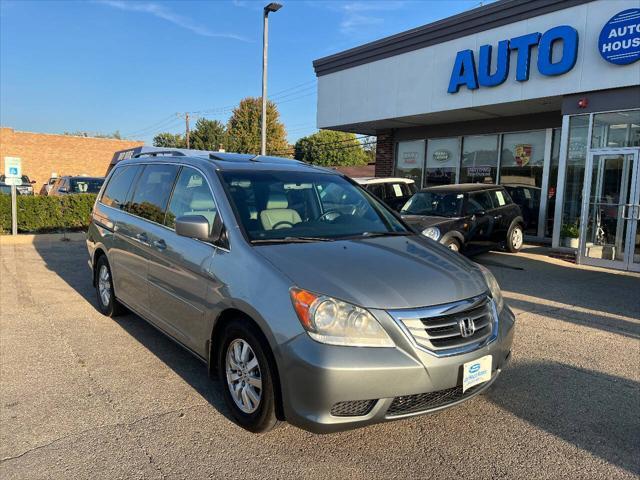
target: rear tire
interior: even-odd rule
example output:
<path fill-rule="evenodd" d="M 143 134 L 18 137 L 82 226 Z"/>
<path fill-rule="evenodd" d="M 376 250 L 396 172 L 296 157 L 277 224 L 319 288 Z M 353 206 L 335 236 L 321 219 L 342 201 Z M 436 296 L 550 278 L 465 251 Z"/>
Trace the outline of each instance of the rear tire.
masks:
<path fill-rule="evenodd" d="M 95 273 L 96 277 L 95 284 L 99 311 L 109 317 L 115 317 L 123 314 L 127 311 L 122 304 L 116 299 L 113 284 L 113 279 L 109 263 L 105 255 L 101 255 L 97 261 Z"/>
<path fill-rule="evenodd" d="M 461 248 L 460 242 L 454 238 L 449 238 L 442 244 L 451 250 L 456 252 L 460 252 Z"/>
<path fill-rule="evenodd" d="M 236 422 L 245 429 L 255 433 L 261 433 L 269 431 L 279 424 L 276 414 L 276 399 L 274 387 L 275 368 L 269 351 L 269 347 L 255 327 L 247 321 L 238 318 L 227 325 L 222 333 L 220 347 L 218 351 L 218 373 L 222 386 L 225 402 Z"/>
<path fill-rule="evenodd" d="M 505 245 L 506 250 L 512 253 L 516 253 L 519 252 L 523 245 L 524 241 L 524 236 L 523 229 L 521 223 L 512 225 L 507 234 Z"/>

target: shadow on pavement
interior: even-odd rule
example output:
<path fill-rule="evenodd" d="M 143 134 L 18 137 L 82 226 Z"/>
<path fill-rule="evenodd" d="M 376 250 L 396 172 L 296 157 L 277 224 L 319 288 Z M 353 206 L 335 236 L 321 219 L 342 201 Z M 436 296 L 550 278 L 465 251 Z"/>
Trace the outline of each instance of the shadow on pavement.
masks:
<path fill-rule="evenodd" d="M 492 402 L 522 419 L 606 461 L 619 466 L 635 474 L 640 474 L 640 457 L 637 452 L 640 441 L 640 383 L 630 380 L 563 364 L 547 362 L 514 362 L 505 370 L 493 389 L 486 395 Z"/>
<path fill-rule="evenodd" d="M 223 384 L 214 379 L 210 379 L 206 365 L 186 350 L 134 313 L 128 314 L 111 319 L 182 378 L 216 409 L 227 418 L 231 419 L 230 414 L 225 405 L 221 390 Z M 48 268 L 53 271 L 97 310 L 97 298 L 88 264 L 88 255 L 83 242 L 61 242 L 35 242 L 35 247 Z"/>
<path fill-rule="evenodd" d="M 560 317 L 564 321 L 621 334 L 633 338 L 640 338 L 640 295 L 631 292 L 640 292 L 640 279 L 639 275 L 621 273 L 602 269 L 595 270 L 581 269 L 569 263 L 552 262 L 523 255 L 512 255 L 496 253 L 487 253 L 471 259 L 491 269 L 507 297 L 511 292 L 528 298 L 507 298 L 507 302 L 514 308 L 529 312 L 539 312 Z"/>

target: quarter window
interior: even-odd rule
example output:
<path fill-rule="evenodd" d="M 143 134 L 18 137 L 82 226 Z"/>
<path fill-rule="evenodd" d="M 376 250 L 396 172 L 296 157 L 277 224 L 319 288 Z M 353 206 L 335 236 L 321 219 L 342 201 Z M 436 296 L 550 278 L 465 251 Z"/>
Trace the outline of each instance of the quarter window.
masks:
<path fill-rule="evenodd" d="M 124 209 L 126 205 L 128 194 L 139 170 L 139 166 L 125 166 L 117 169 L 112 175 L 100 201 L 105 205 L 119 209 Z M 58 189 L 61 185 L 61 181 L 54 187 Z"/>
<path fill-rule="evenodd" d="M 199 215 L 204 217 L 208 220 L 210 229 L 213 225 L 217 210 L 216 206 L 207 181 L 201 173 L 194 169 L 185 166 L 180 173 L 174 191 L 165 219 L 165 225 L 171 228 L 175 228 L 175 219 L 185 215 Z"/>
<path fill-rule="evenodd" d="M 145 166 L 138 182 L 129 208 L 129 212 L 148 220 L 161 224 L 164 222 L 165 211 L 168 203 L 172 188 L 176 178 L 179 167 L 175 165 L 163 164 Z"/>

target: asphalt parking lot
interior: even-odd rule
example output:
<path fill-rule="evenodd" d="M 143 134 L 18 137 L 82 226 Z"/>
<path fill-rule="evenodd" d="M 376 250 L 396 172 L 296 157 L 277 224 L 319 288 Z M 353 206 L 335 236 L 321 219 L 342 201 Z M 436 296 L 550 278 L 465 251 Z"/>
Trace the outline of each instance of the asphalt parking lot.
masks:
<path fill-rule="evenodd" d="M 217 385 L 208 381 L 206 367 L 133 314 L 112 321 L 97 312 L 83 242 L 42 241 L 34 245 L 0 245 L 0 459 L 0 477 L 6 480 L 21 478 L 350 478 L 637 478 L 640 470 L 640 275 L 584 268 L 543 256 L 534 248 L 517 256 L 492 252 L 475 258 L 494 272 L 518 317 L 512 362 L 488 394 L 441 413 L 320 437 L 286 425 L 264 435 L 249 434 L 230 421 Z"/>

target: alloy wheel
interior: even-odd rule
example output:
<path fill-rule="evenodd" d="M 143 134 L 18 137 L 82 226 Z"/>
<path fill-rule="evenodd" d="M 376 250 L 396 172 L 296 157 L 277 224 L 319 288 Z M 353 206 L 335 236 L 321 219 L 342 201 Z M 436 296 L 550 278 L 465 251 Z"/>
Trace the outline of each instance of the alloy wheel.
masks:
<path fill-rule="evenodd" d="M 520 249 L 523 243 L 523 233 L 520 227 L 515 227 L 512 232 L 511 241 L 512 245 L 516 250 Z"/>
<path fill-rule="evenodd" d="M 227 349 L 225 360 L 225 368 L 228 387 L 232 398 L 237 407 L 243 412 L 249 414 L 255 412 L 259 407 L 262 395 L 262 378 L 259 364 L 255 353 L 247 341 L 240 339 L 236 339 L 231 342 Z"/>
<path fill-rule="evenodd" d="M 102 265 L 99 271 L 98 280 L 98 289 L 100 297 L 102 303 L 106 308 L 109 304 L 111 299 L 111 283 L 110 274 L 107 265 Z"/>

